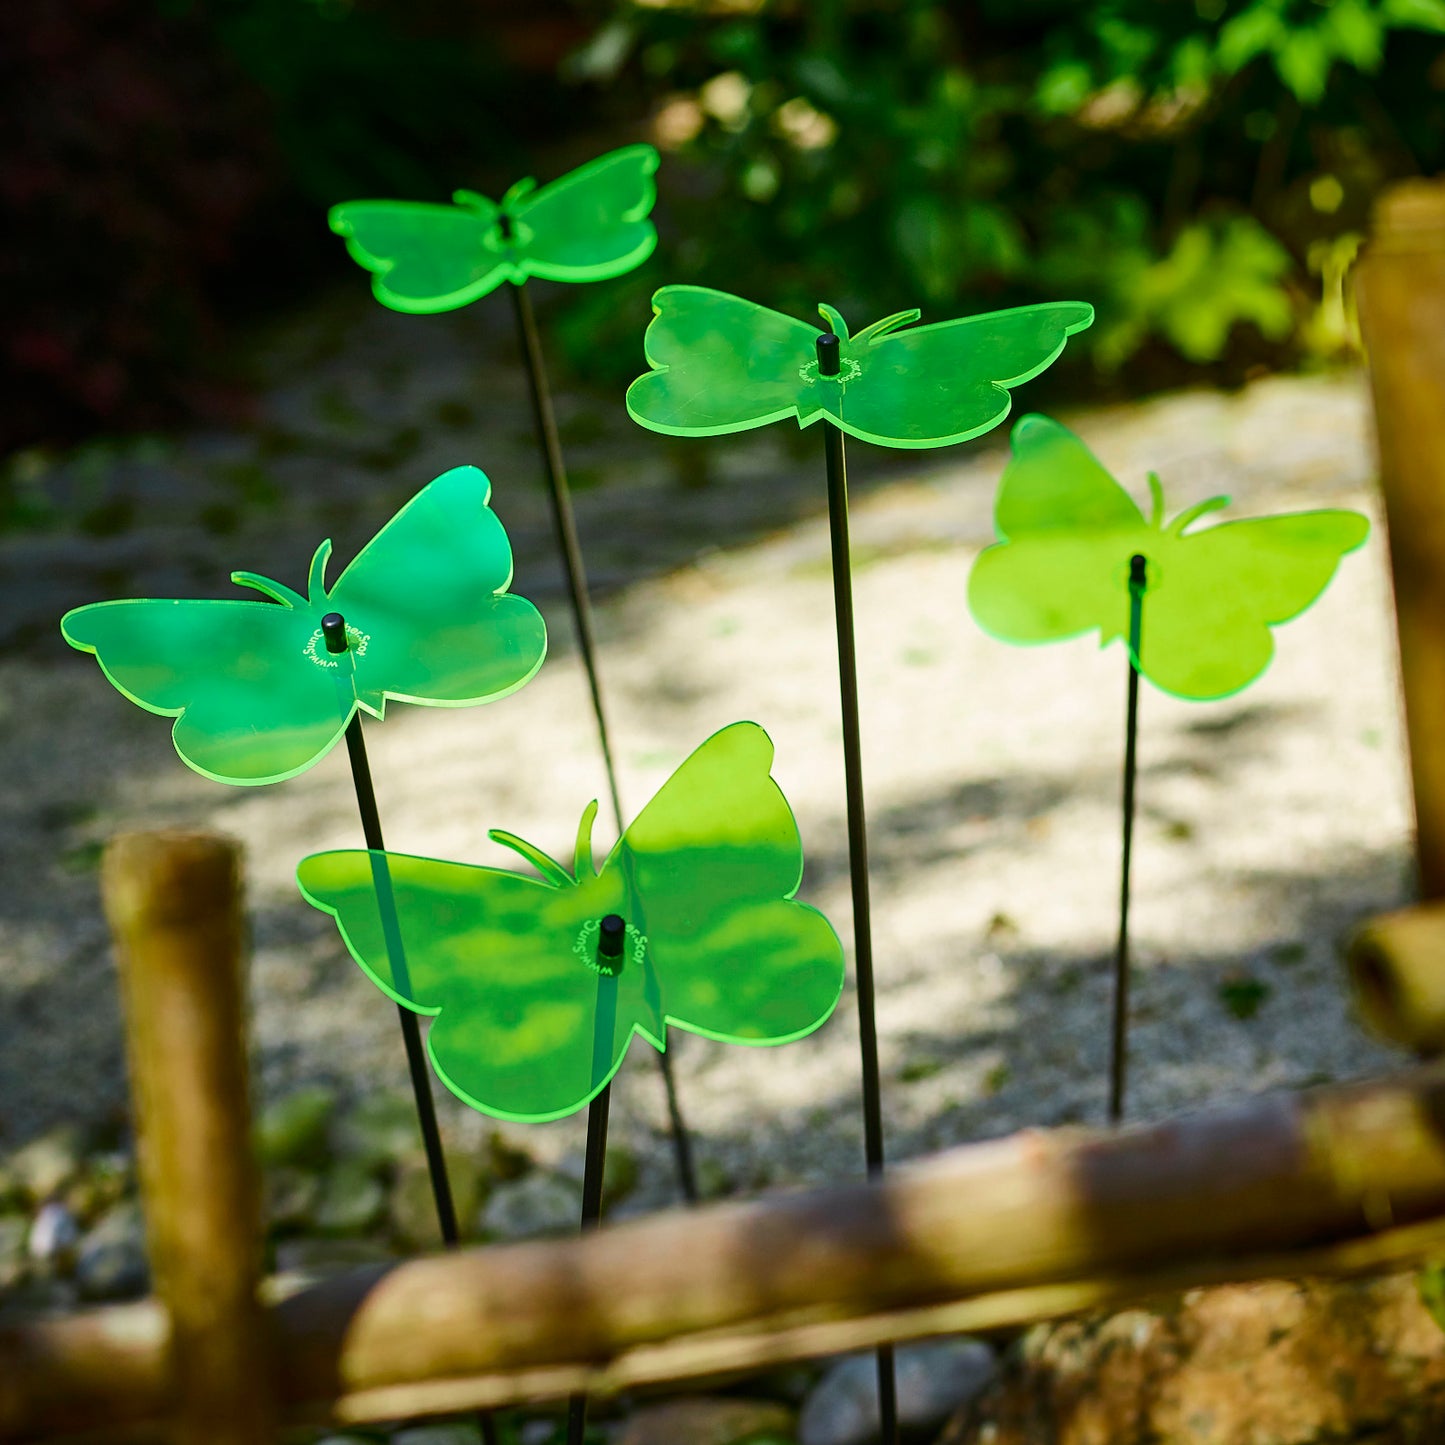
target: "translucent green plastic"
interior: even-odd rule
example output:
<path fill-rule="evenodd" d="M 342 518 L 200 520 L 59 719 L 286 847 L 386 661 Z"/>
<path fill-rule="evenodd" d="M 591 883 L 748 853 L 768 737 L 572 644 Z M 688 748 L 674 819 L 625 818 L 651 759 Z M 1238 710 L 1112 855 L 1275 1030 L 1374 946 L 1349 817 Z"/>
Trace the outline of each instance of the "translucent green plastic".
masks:
<path fill-rule="evenodd" d="M 1270 629 L 1301 614 L 1322 595 L 1343 555 L 1363 545 L 1370 524 L 1359 512 L 1330 509 L 1227 522 L 1190 531 L 1193 522 L 1228 503 L 1223 495 L 1198 504 L 1166 523 L 1159 479 L 1151 473 L 1152 514 L 1147 520 L 1134 501 L 1070 431 L 1045 416 L 1029 415 L 1018 421 L 996 502 L 995 523 L 1000 540 L 980 554 L 969 579 L 968 598 L 973 617 L 986 632 L 1006 642 L 1038 644 L 1100 631 L 1101 646 L 1129 636 L 1130 557 L 1143 554 L 1147 562 L 1140 654 L 1133 659 L 1140 672 L 1163 691 L 1191 700 L 1217 699 L 1238 692 L 1262 674 L 1275 650 Z"/>
<path fill-rule="evenodd" d="M 438 1017 L 428 1036 L 429 1057 L 446 1086 L 472 1107 L 501 1118 L 533 1123 L 561 1117 L 587 1104 L 615 1074 L 634 1033 L 663 1051 L 668 1023 L 723 1042 L 776 1046 L 817 1029 L 835 1008 L 844 983 L 840 940 L 822 913 L 794 900 L 803 858 L 796 821 L 770 772 L 774 746 L 760 726 L 742 721 L 719 731 L 687 758 L 627 830 L 599 871 L 592 862 L 593 802 L 582 816 L 571 870 L 509 833 L 490 834 L 531 861 L 541 876 L 381 852 L 339 851 L 308 856 L 297 868 L 300 890 L 311 903 L 334 916 L 352 956 L 383 991 L 408 1009 Z M 627 922 L 621 966 L 611 970 L 596 953 L 600 921 L 614 912 Z"/>
<path fill-rule="evenodd" d="M 95 654 L 106 676 L 128 698 L 152 712 L 178 718 L 172 734 L 178 754 L 191 768 L 222 783 L 263 784 L 295 776 L 319 761 L 338 740 L 358 708 L 382 718 L 387 698 L 430 705 L 463 706 L 499 699 L 524 684 L 539 669 L 547 648 L 544 621 L 530 601 L 506 593 L 513 573 L 510 547 L 503 527 L 489 508 L 490 480 L 475 467 L 458 467 L 436 478 L 393 517 L 328 590 L 324 583 L 331 542 L 322 542 L 311 563 L 307 597 L 255 573 L 233 572 L 232 580 L 276 600 L 124 600 L 87 605 L 65 614 L 60 627 L 70 645 Z M 322 634 L 322 617 L 334 611 L 345 617 L 348 650 L 332 655 Z"/>
<path fill-rule="evenodd" d="M 969 439 L 996 426 L 1010 410 L 1009 389 L 1038 375 L 1060 355 L 1068 337 L 1092 324 L 1093 307 L 1079 302 L 1048 303 L 916 327 L 917 309 L 890 315 L 851 337 L 841 316 L 829 305 L 818 308 L 841 343 L 838 376 L 820 376 L 816 348 L 820 328 L 729 294 L 695 286 L 662 287 L 653 297 L 655 316 L 643 340 L 651 371 L 633 382 L 625 397 L 628 411 L 643 427 L 671 435 L 708 436 L 747 430 L 793 416 L 803 428 L 826 416 L 850 435 L 885 446 L 907 448 L 935 447 Z"/>
<path fill-rule="evenodd" d="M 453 206 L 394 200 L 353 201 L 335 205 L 328 214 L 331 229 L 346 239 L 349 252 L 360 265 L 373 273 L 373 293 L 386 306 L 408 313 L 433 313 L 457 308 L 486 295 L 505 281 L 520 285 L 530 276 L 569 282 L 597 281 L 621 275 L 642 263 L 656 247 L 656 230 L 648 217 L 656 197 L 653 177 L 660 160 L 652 146 L 634 145 L 611 152 L 538 189 L 530 179 L 519 182 L 497 204 L 471 191 L 456 191 Z"/>

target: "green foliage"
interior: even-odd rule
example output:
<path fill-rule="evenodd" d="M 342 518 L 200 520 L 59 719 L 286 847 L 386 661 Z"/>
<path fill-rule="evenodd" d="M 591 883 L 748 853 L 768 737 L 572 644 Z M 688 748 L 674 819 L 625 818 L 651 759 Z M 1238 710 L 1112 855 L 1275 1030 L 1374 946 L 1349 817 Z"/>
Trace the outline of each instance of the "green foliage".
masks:
<path fill-rule="evenodd" d="M 1350 339 L 1338 316 L 1339 256 L 1365 228 L 1372 195 L 1390 178 L 1445 163 L 1445 107 L 1440 94 L 1445 0 L 1208 0 L 1162 5 L 1152 0 L 985 0 L 964 10 L 935 0 L 647 0 L 617 0 L 590 42 L 573 56 L 575 75 L 616 80 L 653 114 L 653 138 L 671 154 L 662 182 L 672 222 L 657 275 L 722 287 L 804 315 L 822 298 L 859 315 L 923 304 L 925 319 L 1065 296 L 1094 302 L 1099 323 L 1069 350 L 1157 383 L 1208 365 L 1227 377 L 1260 360 L 1345 349 Z"/>

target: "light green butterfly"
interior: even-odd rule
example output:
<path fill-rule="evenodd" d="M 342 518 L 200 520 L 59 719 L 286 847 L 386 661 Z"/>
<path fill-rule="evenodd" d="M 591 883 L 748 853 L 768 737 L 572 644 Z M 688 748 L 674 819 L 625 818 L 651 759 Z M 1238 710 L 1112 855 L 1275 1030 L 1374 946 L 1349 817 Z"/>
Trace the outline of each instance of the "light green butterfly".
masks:
<path fill-rule="evenodd" d="M 1245 688 L 1263 672 L 1275 651 L 1271 629 L 1301 614 L 1324 592 L 1342 556 L 1364 544 L 1370 525 L 1354 511 L 1329 509 L 1231 521 L 1190 531 L 1203 516 L 1229 504 L 1224 495 L 1199 503 L 1166 523 L 1162 485 L 1151 473 L 1152 510 L 1148 518 L 1072 432 L 1043 415 L 1027 415 L 1016 424 L 996 501 L 995 524 L 1000 540 L 980 554 L 969 577 L 968 606 L 982 630 L 1004 641 L 1029 645 L 1099 632 L 1101 645 L 1130 636 L 1130 557 L 1142 554 L 1147 564 L 1138 670 L 1160 689 L 1193 701 L 1221 698 Z"/>

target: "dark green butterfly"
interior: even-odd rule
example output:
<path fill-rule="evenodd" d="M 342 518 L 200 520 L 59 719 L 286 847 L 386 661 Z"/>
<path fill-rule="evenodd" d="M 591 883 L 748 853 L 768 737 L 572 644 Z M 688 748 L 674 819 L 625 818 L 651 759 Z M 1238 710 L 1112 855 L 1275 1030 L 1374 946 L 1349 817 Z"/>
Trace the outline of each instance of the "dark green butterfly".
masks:
<path fill-rule="evenodd" d="M 432 1064 L 447 1087 L 471 1106 L 498 1117 L 534 1123 L 570 1114 L 598 1094 L 617 1070 L 634 1032 L 663 1051 L 669 1024 L 724 1042 L 767 1045 L 790 1042 L 821 1026 L 837 1003 L 843 984 L 843 948 L 825 916 L 794 899 L 803 866 L 797 823 L 770 772 L 774 747 L 760 726 L 742 721 L 713 735 L 681 764 L 632 824 L 598 870 L 590 845 L 596 802 L 583 811 L 571 869 L 511 833 L 490 834 L 533 864 L 540 876 L 390 853 L 343 850 L 313 855 L 298 866 L 298 884 L 309 902 L 334 916 L 349 950 L 372 981 L 403 1007 L 438 1018 L 427 1038 Z M 612 913 L 626 920 L 623 954 L 617 965 L 598 958 L 600 920 Z"/>
<path fill-rule="evenodd" d="M 315 764 L 334 746 L 359 708 L 381 718 L 387 698 L 432 705 L 461 706 L 495 700 L 520 687 L 538 670 L 546 653 L 545 623 L 531 602 L 508 593 L 513 561 L 505 530 L 489 507 L 490 481 L 475 467 L 457 467 L 435 479 L 400 510 L 328 589 L 324 578 L 332 543 L 323 541 L 312 559 L 307 596 L 255 573 L 233 572 L 231 580 L 275 600 L 128 600 L 91 604 L 66 613 L 60 628 L 72 647 L 95 654 L 107 678 L 131 700 L 150 711 L 177 718 L 172 737 L 183 762 L 210 778 L 231 784 L 263 784 L 292 777 Z M 322 618 L 333 611 L 344 616 L 349 648 L 332 656 L 323 638 Z"/>
<path fill-rule="evenodd" d="M 1147 561 L 1138 670 L 1162 690 L 1192 700 L 1216 699 L 1239 691 L 1262 674 L 1275 648 L 1270 629 L 1301 614 L 1324 592 L 1342 556 L 1364 544 L 1370 524 L 1359 512 L 1331 509 L 1240 520 L 1189 531 L 1202 516 L 1229 503 L 1223 495 L 1198 504 L 1166 523 L 1162 486 L 1151 473 L 1152 512 L 1148 518 L 1072 432 L 1047 417 L 1032 414 L 1017 422 L 994 510 L 999 541 L 979 555 L 969 579 L 968 605 L 980 627 L 1001 640 L 1026 644 L 1062 640 L 1098 630 L 1102 644 L 1130 637 L 1129 559 L 1138 553 Z"/>
<path fill-rule="evenodd" d="M 676 436 L 718 435 L 758 427 L 792 416 L 803 428 L 825 417 L 856 438 L 891 447 L 935 447 L 974 438 L 1002 421 L 1011 405 L 1008 389 L 1037 376 L 1060 355 L 1068 337 L 1092 324 L 1093 307 L 1079 302 L 1047 303 L 919 326 L 917 308 L 886 317 L 851 337 L 840 313 L 825 304 L 818 308 L 841 343 L 838 375 L 820 376 L 817 352 L 818 327 L 729 294 L 696 286 L 678 285 L 661 288 L 652 299 L 655 316 L 644 337 L 645 355 L 652 370 L 633 382 L 626 395 L 627 411 L 645 428 Z"/>
<path fill-rule="evenodd" d="M 612 278 L 633 269 L 651 254 L 658 238 L 649 217 L 656 195 L 653 179 L 660 157 L 650 145 L 632 145 L 599 157 L 538 190 L 531 178 L 518 182 L 496 203 L 472 191 L 456 191 L 453 206 L 395 200 L 350 201 L 333 206 L 328 216 L 332 230 L 345 238 L 352 258 L 372 273 L 376 298 L 392 309 L 412 313 L 432 313 L 454 309 L 486 295 L 506 280 L 520 286 L 529 276 L 577 283 Z"/>

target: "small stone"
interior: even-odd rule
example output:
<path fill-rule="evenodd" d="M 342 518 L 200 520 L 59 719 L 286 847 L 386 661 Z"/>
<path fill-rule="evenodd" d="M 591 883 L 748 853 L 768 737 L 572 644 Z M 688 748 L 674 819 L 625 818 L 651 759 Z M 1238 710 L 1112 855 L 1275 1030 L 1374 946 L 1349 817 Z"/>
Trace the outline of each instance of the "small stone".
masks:
<path fill-rule="evenodd" d="M 23 1217 L 15 1215 L 0 1216 L 0 1290 L 10 1289 L 24 1277 L 26 1270 L 26 1242 L 29 1231 L 29 1221 Z"/>
<path fill-rule="evenodd" d="M 328 1234 L 353 1235 L 362 1233 L 378 1220 L 386 1207 L 386 1192 L 364 1162 L 354 1160 L 341 1162 L 330 1170 L 321 1184 L 320 1195 L 312 1215 L 315 1227 Z"/>
<path fill-rule="evenodd" d="M 710 1445 L 738 1445 L 742 1442 L 764 1439 L 785 1441 L 793 1439 L 794 1413 L 787 1407 L 776 1402 L 730 1397 L 690 1397 L 644 1406 L 633 1413 L 614 1438 L 613 1445 Z"/>
<path fill-rule="evenodd" d="M 324 1086 L 314 1086 L 298 1091 L 272 1104 L 264 1110 L 256 1127 L 256 1147 L 262 1167 L 295 1166 L 317 1167 L 325 1162 L 328 1154 L 328 1131 L 335 1104 L 335 1092 Z"/>
<path fill-rule="evenodd" d="M 606 1151 L 603 1170 L 602 1201 L 604 1211 L 611 1206 L 624 1200 L 636 1189 L 639 1177 L 639 1168 L 636 1155 L 624 1145 L 615 1145 Z"/>
<path fill-rule="evenodd" d="M 275 1247 L 275 1267 L 278 1274 L 324 1275 L 364 1265 L 388 1261 L 395 1257 L 385 1246 L 369 1240 L 356 1239 L 301 1237 L 278 1242 Z"/>
<path fill-rule="evenodd" d="M 80 1173 L 85 1155 L 85 1138 L 82 1130 L 76 1125 L 61 1125 L 36 1139 L 14 1154 L 10 1160 L 9 1171 L 19 1183 L 33 1203 L 42 1203 L 58 1193 Z"/>
<path fill-rule="evenodd" d="M 379 1094 L 366 1097 L 357 1107 L 336 1123 L 333 1130 L 336 1152 L 341 1158 L 377 1170 L 416 1155 L 421 1151 L 422 1145 L 414 1101 L 396 1094 Z"/>
<path fill-rule="evenodd" d="M 401 1246 L 409 1250 L 441 1249 L 442 1242 L 429 1170 L 424 1160 L 417 1160 L 404 1165 L 393 1184 L 389 1201 L 389 1216 L 394 1237 Z M 476 1217 L 485 1193 L 486 1183 L 481 1164 L 469 1155 L 454 1153 L 447 1157 L 447 1170 L 456 1218 L 463 1238 L 470 1237 L 469 1225 Z"/>
<path fill-rule="evenodd" d="M 75 1269 L 75 1280 L 81 1299 L 100 1301 L 138 1298 L 149 1290 L 149 1275 L 144 1224 L 139 1205 L 125 1202 L 113 1208 L 85 1237 L 81 1243 Z"/>
<path fill-rule="evenodd" d="M 493 1130 L 487 1141 L 487 1170 L 496 1181 L 505 1182 L 519 1179 L 533 1170 L 535 1162 L 526 1150 L 516 1145 L 501 1131 Z"/>
<path fill-rule="evenodd" d="M 416 1426 L 398 1431 L 391 1436 L 391 1445 L 479 1445 L 481 1436 L 478 1428 L 474 1423 L 457 1421 Z"/>
<path fill-rule="evenodd" d="M 581 1190 L 576 1183 L 555 1174 L 535 1173 L 525 1178 L 499 1186 L 494 1192 L 482 1216 L 481 1225 L 492 1236 L 503 1239 L 519 1239 L 548 1234 L 575 1233 L 580 1228 Z"/>
<path fill-rule="evenodd" d="M 297 1168 L 277 1167 L 267 1171 L 264 1177 L 265 1199 L 265 1216 L 273 1230 L 292 1230 L 308 1226 L 321 1193 L 321 1181 L 316 1175 Z"/>
<path fill-rule="evenodd" d="M 105 1153 L 93 1156 L 87 1163 L 83 1171 L 64 1192 L 63 1200 L 81 1222 L 95 1222 L 105 1215 L 132 1190 L 134 1183 L 133 1165 L 129 1156 L 121 1153 Z"/>
<path fill-rule="evenodd" d="M 43 1205 L 32 1221 L 26 1246 L 29 1257 L 35 1262 L 44 1264 L 57 1271 L 65 1271 L 73 1261 L 75 1247 L 80 1239 L 79 1225 L 70 1210 L 62 1203 L 52 1200 Z"/>
<path fill-rule="evenodd" d="M 903 1429 L 925 1431 L 942 1424 L 950 1414 L 982 1391 L 992 1380 L 998 1367 L 992 1349 L 982 1341 L 964 1338 L 899 1346 L 894 1350 L 899 1424 Z M 866 1445 L 880 1436 L 876 1355 L 869 1352 L 846 1357 L 831 1367 L 806 1400 L 799 1418 L 799 1445 Z"/>
<path fill-rule="evenodd" d="M 21 1209 L 26 1201 L 26 1192 L 17 1174 L 7 1165 L 0 1165 L 0 1212 Z"/>

